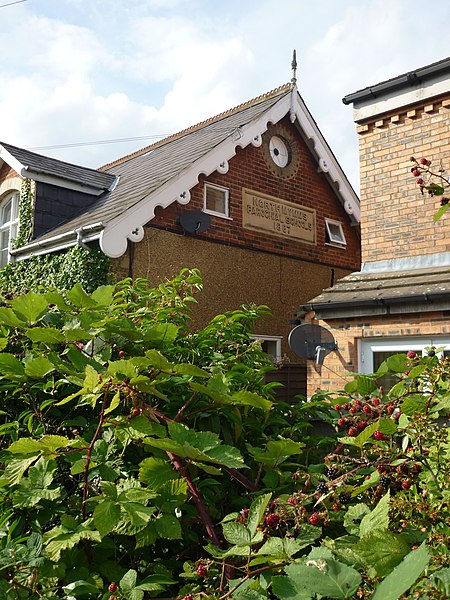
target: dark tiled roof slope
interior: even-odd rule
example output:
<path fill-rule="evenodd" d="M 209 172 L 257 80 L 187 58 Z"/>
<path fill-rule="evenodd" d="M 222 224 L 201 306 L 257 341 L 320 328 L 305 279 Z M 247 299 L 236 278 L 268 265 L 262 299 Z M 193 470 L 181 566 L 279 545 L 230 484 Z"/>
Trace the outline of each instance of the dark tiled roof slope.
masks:
<path fill-rule="evenodd" d="M 277 102 L 286 94 L 290 93 L 290 86 L 282 86 L 276 90 L 181 132 L 116 161 L 102 168 L 108 171 L 104 174 L 119 175 L 120 179 L 115 189 L 105 196 L 99 199 L 83 213 L 68 223 L 53 230 L 39 239 L 44 239 L 65 232 L 69 229 L 74 230 L 89 224 L 100 222 L 107 223 L 133 206 L 189 167 L 230 136 L 235 135 L 239 128 L 253 121 Z"/>
<path fill-rule="evenodd" d="M 25 167 L 28 167 L 33 173 L 53 176 L 82 185 L 88 186 L 102 190 L 107 190 L 111 187 L 115 180 L 114 174 L 77 165 L 41 155 L 27 150 L 16 147 L 7 143 L 0 144 L 17 160 Z"/>
<path fill-rule="evenodd" d="M 307 307 L 323 307 L 348 304 L 374 302 L 401 301 L 402 298 L 417 299 L 429 298 L 443 294 L 450 294 L 450 267 L 437 267 L 433 268 L 377 273 L 358 272 L 345 277 L 337 282 L 334 287 L 327 289 L 308 303 Z"/>

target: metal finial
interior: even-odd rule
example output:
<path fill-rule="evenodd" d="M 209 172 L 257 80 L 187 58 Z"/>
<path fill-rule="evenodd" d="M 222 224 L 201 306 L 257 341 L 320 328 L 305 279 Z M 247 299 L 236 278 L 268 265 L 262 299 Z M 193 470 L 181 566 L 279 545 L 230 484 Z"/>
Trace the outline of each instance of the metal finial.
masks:
<path fill-rule="evenodd" d="M 291 82 L 292 86 L 295 86 L 297 81 L 296 74 L 297 68 L 296 51 L 294 48 L 293 52 L 293 56 L 291 65 L 292 69 L 292 75 Z"/>

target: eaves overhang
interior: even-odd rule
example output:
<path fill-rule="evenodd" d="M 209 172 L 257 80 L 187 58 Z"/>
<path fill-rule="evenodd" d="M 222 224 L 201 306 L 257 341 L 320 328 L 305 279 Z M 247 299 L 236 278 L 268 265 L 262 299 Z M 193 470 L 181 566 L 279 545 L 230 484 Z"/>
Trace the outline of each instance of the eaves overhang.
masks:
<path fill-rule="evenodd" d="M 383 315 L 396 315 L 413 313 L 432 312 L 446 310 L 450 310 L 450 291 L 432 293 L 414 294 L 402 296 L 389 297 L 366 299 L 362 300 L 354 299 L 346 301 L 341 301 L 321 303 L 309 303 L 301 307 L 300 312 L 305 312 L 314 311 L 316 318 L 321 320 Z"/>
<path fill-rule="evenodd" d="M 359 200 L 297 91 L 295 85 L 292 90 L 261 115 L 249 123 L 240 127 L 211 150 L 157 189 L 146 196 L 133 206 L 106 224 L 100 236 L 100 247 L 105 254 L 112 258 L 118 258 L 126 252 L 129 242 L 140 242 L 144 236 L 144 226 L 154 218 L 156 207 L 166 208 L 175 202 L 185 206 L 190 202 L 191 196 L 190 190 L 199 182 L 200 175 L 208 176 L 215 171 L 226 173 L 229 167 L 229 162 L 235 155 L 238 147 L 245 148 L 250 144 L 256 147 L 261 146 L 263 134 L 267 131 L 269 123 L 278 123 L 285 115 L 290 114 L 292 122 L 297 121 L 304 134 L 311 142 L 318 159 L 320 168 L 334 184 L 345 210 L 354 224 L 360 223 Z"/>
<path fill-rule="evenodd" d="M 370 99 L 374 99 L 385 94 L 402 89 L 416 86 L 421 82 L 446 74 L 450 74 L 450 57 L 440 61 L 411 71 L 375 85 L 367 87 L 345 96 L 342 100 L 345 105 L 353 104 Z"/>
<path fill-rule="evenodd" d="M 26 165 L 21 162 L 0 143 L 0 160 L 7 163 L 18 175 L 24 178 L 39 182 L 80 192 L 94 196 L 99 196 L 108 191 L 112 191 L 116 186 L 118 182 L 118 177 L 115 177 L 109 187 L 93 185 L 85 182 L 60 175 L 56 175 L 40 169 Z"/>

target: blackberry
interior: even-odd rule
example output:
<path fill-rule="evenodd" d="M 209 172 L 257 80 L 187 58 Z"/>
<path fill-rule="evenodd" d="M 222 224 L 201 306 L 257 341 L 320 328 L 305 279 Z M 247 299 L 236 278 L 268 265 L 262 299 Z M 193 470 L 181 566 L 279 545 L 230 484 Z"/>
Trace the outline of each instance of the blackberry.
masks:
<path fill-rule="evenodd" d="M 335 467 L 331 466 L 333 467 L 329 467 L 326 472 L 326 477 L 331 480 L 332 480 L 336 479 L 339 475 L 339 470 Z"/>
<path fill-rule="evenodd" d="M 347 492 L 343 492 L 339 494 L 339 500 L 342 505 L 344 505 L 350 503 L 351 499 L 350 494 L 346 493 Z"/>
<path fill-rule="evenodd" d="M 388 488 L 391 482 L 391 479 L 388 477 L 384 475 L 383 474 L 380 478 L 380 485 L 384 488 Z"/>
<path fill-rule="evenodd" d="M 323 479 L 320 479 L 318 484 L 317 487 L 317 492 L 324 494 L 328 492 L 328 487 Z"/>

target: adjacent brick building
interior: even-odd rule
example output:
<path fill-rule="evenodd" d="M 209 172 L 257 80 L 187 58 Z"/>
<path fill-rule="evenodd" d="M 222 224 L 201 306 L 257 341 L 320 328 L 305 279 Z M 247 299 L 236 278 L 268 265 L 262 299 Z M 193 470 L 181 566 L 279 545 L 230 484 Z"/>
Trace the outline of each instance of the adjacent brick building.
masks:
<path fill-rule="evenodd" d="M 439 198 L 421 192 L 411 171 L 411 157 L 427 157 L 437 169 L 444 168 L 450 173 L 450 59 L 446 59 L 346 96 L 343 100 L 345 104 L 353 104 L 359 142 L 361 181 L 361 222 L 362 268 L 303 305 L 299 316 L 319 323 L 334 333 L 339 349 L 327 357 L 320 373 L 311 365 L 309 393 L 318 388 L 340 389 L 348 372 L 373 372 L 387 356 L 396 352 L 411 350 L 421 351 L 428 346 L 444 347 L 450 352 L 450 255 L 449 212 L 436 222 L 432 218 L 439 208 Z"/>

